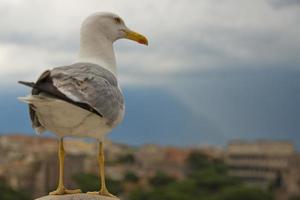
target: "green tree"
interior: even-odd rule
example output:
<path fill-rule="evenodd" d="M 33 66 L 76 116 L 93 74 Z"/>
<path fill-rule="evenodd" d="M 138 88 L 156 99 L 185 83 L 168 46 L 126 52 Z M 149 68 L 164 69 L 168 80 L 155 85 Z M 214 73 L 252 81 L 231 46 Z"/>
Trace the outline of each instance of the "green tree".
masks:
<path fill-rule="evenodd" d="M 293 196 L 288 199 L 290 200 L 300 200 L 300 196 Z"/>
<path fill-rule="evenodd" d="M 197 170 L 205 169 L 211 166 L 212 162 L 208 160 L 207 156 L 203 154 L 204 153 L 197 151 L 195 151 L 191 153 L 187 159 L 187 165 L 188 169 L 192 171 Z"/>
<path fill-rule="evenodd" d="M 168 175 L 163 172 L 160 171 L 156 173 L 156 175 L 149 179 L 149 183 L 154 187 L 156 187 L 165 186 L 174 181 L 175 181 L 175 178 L 172 177 Z"/>
<path fill-rule="evenodd" d="M 200 171 L 208 169 L 212 169 L 216 171 L 217 173 L 221 173 L 223 174 L 227 173 L 227 167 L 221 159 L 214 159 L 210 158 L 206 155 L 199 151 L 193 151 L 189 156 L 186 161 L 187 165 L 187 171 L 188 173 L 192 173 L 196 171 Z"/>
<path fill-rule="evenodd" d="M 146 190 L 140 189 L 140 188 L 130 194 L 129 199 L 132 200 L 151 200 L 155 199 L 166 200 L 202 200 L 202 196 L 205 197 L 207 196 L 203 191 L 199 189 L 194 181 L 190 180 L 185 180 L 183 181 L 176 181 L 164 186 L 160 187 L 156 187 L 150 190 Z"/>
<path fill-rule="evenodd" d="M 133 154 L 124 154 L 126 155 L 121 155 L 121 156 L 117 158 L 116 163 L 127 164 L 131 164 L 135 163 L 135 158 Z"/>
<path fill-rule="evenodd" d="M 257 188 L 241 186 L 239 187 L 229 187 L 225 188 L 218 194 L 216 199 L 214 200 L 272 200 L 274 199 L 272 194 L 270 192 Z"/>
<path fill-rule="evenodd" d="M 3 180 L 0 180 L 0 199 L 3 200 L 31 200 L 30 195 L 26 194 L 26 193 L 21 191 L 17 191 L 8 186 Z"/>
<path fill-rule="evenodd" d="M 150 196 L 149 197 L 149 192 L 144 190 L 144 188 L 137 188 L 136 190 L 132 191 L 129 195 L 129 200 L 152 200 Z"/>
<path fill-rule="evenodd" d="M 236 178 L 229 176 L 226 174 L 220 173 L 213 168 L 209 168 L 200 171 L 196 171 L 190 174 L 189 177 L 190 179 L 194 180 L 197 184 L 199 188 L 205 189 L 211 191 L 217 191 L 225 187 L 229 186 L 233 186 L 241 184 L 240 180 Z"/>
<path fill-rule="evenodd" d="M 128 173 L 127 171 L 124 177 L 124 181 L 127 182 L 131 182 L 135 183 L 139 181 L 139 177 L 133 172 L 132 171 L 128 171 Z"/>

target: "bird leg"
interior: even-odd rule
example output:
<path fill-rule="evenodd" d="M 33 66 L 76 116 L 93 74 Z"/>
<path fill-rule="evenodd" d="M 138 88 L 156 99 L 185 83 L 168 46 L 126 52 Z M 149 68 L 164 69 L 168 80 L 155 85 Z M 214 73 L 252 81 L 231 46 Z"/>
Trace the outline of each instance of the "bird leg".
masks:
<path fill-rule="evenodd" d="M 116 197 L 115 196 L 111 194 L 108 190 L 106 186 L 105 177 L 104 164 L 105 160 L 104 159 L 104 155 L 103 142 L 99 142 L 98 162 L 99 164 L 99 173 L 101 185 L 101 187 L 100 191 L 94 192 L 88 192 L 88 194 L 101 195 L 112 197 Z"/>
<path fill-rule="evenodd" d="M 57 195 L 70 194 L 81 193 L 81 190 L 79 189 L 73 190 L 69 190 L 65 188 L 64 183 L 64 179 L 63 181 L 64 175 L 64 164 L 65 152 L 63 142 L 63 138 L 60 138 L 59 143 L 59 149 L 58 153 L 59 161 L 59 181 L 57 189 L 55 191 L 48 193 L 51 195 Z"/>

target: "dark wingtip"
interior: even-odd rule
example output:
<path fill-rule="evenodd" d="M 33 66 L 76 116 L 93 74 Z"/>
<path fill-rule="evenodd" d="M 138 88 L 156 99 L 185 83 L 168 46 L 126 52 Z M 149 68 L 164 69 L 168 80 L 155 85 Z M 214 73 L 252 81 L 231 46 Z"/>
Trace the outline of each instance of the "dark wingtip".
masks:
<path fill-rule="evenodd" d="M 18 83 L 31 87 L 34 87 L 36 85 L 34 84 L 36 83 L 32 82 L 18 81 Z"/>

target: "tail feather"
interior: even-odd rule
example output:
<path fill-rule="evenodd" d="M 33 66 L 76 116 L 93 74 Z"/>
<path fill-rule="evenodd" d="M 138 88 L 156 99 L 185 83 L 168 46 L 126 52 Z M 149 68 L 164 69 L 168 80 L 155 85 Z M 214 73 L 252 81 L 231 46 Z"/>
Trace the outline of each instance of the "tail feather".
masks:
<path fill-rule="evenodd" d="M 38 127 L 34 127 L 35 132 L 37 135 L 41 135 L 42 133 L 46 131 L 45 127 L 41 126 L 36 126 Z"/>
<path fill-rule="evenodd" d="M 23 97 L 18 97 L 18 100 L 24 102 L 24 103 L 28 103 L 28 104 L 32 102 L 33 98 L 32 99 L 31 95 Z"/>
<path fill-rule="evenodd" d="M 29 96 L 22 97 L 18 97 L 19 100 L 28 104 L 41 103 L 48 103 L 50 101 L 56 100 L 54 99 L 46 96 L 38 95 L 27 95 Z"/>
<path fill-rule="evenodd" d="M 30 104 L 33 106 L 30 106 L 30 111 L 34 110 L 35 110 L 35 106 L 32 105 L 36 103 L 38 104 L 41 103 L 45 103 L 49 102 L 50 98 L 45 97 L 47 96 L 39 95 L 27 95 L 29 96 L 22 97 L 18 97 L 19 100 L 28 104 Z M 41 125 L 35 115 L 35 113 L 32 115 L 34 115 L 32 119 L 32 125 L 36 133 L 37 134 L 39 135 L 46 131 L 46 128 Z M 33 82 L 18 81 L 18 83 L 19 83 L 32 88 L 36 88 L 36 84 Z M 35 119 L 38 122 L 36 123 L 35 124 Z M 34 112 L 36 111 L 32 111 Z"/>

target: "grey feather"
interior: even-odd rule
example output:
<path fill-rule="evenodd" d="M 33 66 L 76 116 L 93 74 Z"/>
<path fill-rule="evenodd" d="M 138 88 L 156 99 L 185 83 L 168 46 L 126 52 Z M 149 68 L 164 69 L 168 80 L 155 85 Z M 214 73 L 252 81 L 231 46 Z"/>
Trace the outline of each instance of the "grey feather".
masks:
<path fill-rule="evenodd" d="M 117 78 L 109 71 L 103 68 L 98 65 L 90 63 L 76 63 L 69 66 L 57 67 L 50 71 L 50 76 L 53 82 L 53 85 L 62 93 L 67 97 L 78 103 L 84 103 L 90 106 L 104 117 L 109 125 L 113 125 L 117 119 L 121 111 L 124 107 L 124 103 L 123 96 L 118 86 Z"/>

